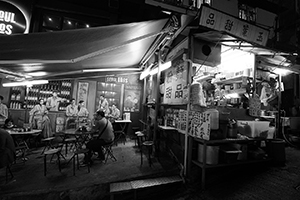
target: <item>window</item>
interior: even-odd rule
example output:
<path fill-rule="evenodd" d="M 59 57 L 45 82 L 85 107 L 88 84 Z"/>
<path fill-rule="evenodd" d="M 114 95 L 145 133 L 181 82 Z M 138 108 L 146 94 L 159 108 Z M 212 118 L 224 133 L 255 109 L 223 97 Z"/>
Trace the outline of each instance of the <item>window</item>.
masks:
<path fill-rule="evenodd" d="M 256 8 L 254 8 L 245 4 L 240 4 L 239 7 L 239 18 L 242 19 L 243 19 L 250 22 L 256 22 Z"/>

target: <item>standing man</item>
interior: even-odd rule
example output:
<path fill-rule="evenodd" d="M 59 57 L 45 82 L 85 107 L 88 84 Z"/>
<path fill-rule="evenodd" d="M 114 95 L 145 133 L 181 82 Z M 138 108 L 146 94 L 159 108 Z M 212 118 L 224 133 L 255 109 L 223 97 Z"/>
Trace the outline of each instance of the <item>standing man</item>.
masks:
<path fill-rule="evenodd" d="M 92 156 L 92 152 L 96 152 L 98 153 L 98 157 L 101 161 L 102 160 L 106 159 L 102 151 L 102 146 L 113 142 L 114 138 L 115 138 L 113 128 L 111 123 L 106 117 L 105 119 L 105 114 L 102 110 L 98 110 L 94 115 L 94 124 L 92 128 L 91 132 L 95 134 L 100 134 L 97 138 L 92 140 L 88 142 L 86 146 L 89 151 L 84 160 L 86 164 L 92 162 L 91 158 Z"/>
<path fill-rule="evenodd" d="M 60 97 L 58 97 L 58 91 L 54 90 L 53 92 L 52 90 L 52 96 L 48 98 L 46 102 L 46 106 L 49 111 L 58 111 L 59 105 L 61 101 L 65 101 L 66 100 Z"/>
<path fill-rule="evenodd" d="M 99 105 L 98 106 L 98 110 L 103 110 L 106 116 L 107 115 L 110 113 L 109 107 L 109 104 L 107 100 L 104 96 L 105 95 L 100 95 Z"/>
<path fill-rule="evenodd" d="M 4 99 L 3 96 L 0 95 L 0 123 L 2 126 L 5 122 L 5 121 L 8 117 L 8 109 L 6 105 L 2 103 L 3 99 Z"/>

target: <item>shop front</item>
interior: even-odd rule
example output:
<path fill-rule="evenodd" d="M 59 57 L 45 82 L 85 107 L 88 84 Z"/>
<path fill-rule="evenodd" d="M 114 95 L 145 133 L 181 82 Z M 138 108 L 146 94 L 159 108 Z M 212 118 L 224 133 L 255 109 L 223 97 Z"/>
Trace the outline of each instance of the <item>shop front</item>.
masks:
<path fill-rule="evenodd" d="M 297 69 L 291 67 L 291 62 L 288 58 L 289 53 L 279 51 L 266 47 L 269 31 L 219 11 L 207 6 L 202 6 L 197 28 L 192 28 L 187 31 L 184 38 L 168 52 L 167 56 L 163 57 L 164 49 L 160 50 L 162 54 L 157 56 L 158 61 L 148 69 L 150 76 L 144 76 L 148 87 L 145 91 L 147 98 L 145 104 L 158 103 L 156 107 L 148 106 L 148 117 L 152 118 L 156 128 L 154 132 L 158 150 L 168 151 L 177 160 L 188 179 L 193 165 L 198 166 L 201 171 L 202 187 L 205 187 L 206 169 L 252 163 L 285 162 L 284 149 L 284 141 L 282 137 L 282 118 L 284 114 L 282 107 L 282 93 L 289 88 L 285 88 L 283 80 L 284 72 L 289 74 L 298 73 Z M 275 156 L 272 142 L 277 143 Z M 165 69 L 164 64 L 171 62 L 169 68 Z M 156 67 L 159 74 L 153 76 Z"/>

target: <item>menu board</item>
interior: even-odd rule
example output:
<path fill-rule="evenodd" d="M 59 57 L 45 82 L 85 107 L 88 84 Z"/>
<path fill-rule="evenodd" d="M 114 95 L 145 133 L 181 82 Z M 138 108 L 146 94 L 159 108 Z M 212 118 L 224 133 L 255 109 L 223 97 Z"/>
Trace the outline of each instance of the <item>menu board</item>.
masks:
<path fill-rule="evenodd" d="M 166 70 L 165 75 L 165 83 L 164 94 L 163 103 L 168 104 L 186 104 L 188 101 L 188 97 L 187 76 L 187 63 L 185 62 L 181 59 L 177 59 L 174 61 L 172 61 L 172 67 Z"/>

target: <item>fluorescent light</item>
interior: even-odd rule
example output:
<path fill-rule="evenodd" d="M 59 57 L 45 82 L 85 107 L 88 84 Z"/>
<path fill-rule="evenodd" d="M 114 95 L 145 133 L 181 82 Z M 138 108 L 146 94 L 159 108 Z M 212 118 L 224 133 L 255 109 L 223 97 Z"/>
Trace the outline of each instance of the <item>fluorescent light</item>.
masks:
<path fill-rule="evenodd" d="M 150 67 L 148 68 L 144 71 L 142 73 L 140 77 L 140 81 L 141 80 L 148 76 L 149 75 L 154 75 L 158 73 L 158 67 L 156 67 L 150 71 L 149 70 Z M 171 61 L 168 61 L 168 62 L 161 64 L 160 68 L 161 70 L 162 71 L 163 71 L 171 67 Z"/>
<path fill-rule="evenodd" d="M 102 68 L 98 69 L 88 69 L 82 70 L 83 73 L 90 72 L 100 72 L 115 71 L 138 71 L 141 69 L 137 68 Z"/>
<path fill-rule="evenodd" d="M 155 68 L 148 73 L 151 75 L 153 75 L 158 73 L 158 67 Z"/>
<path fill-rule="evenodd" d="M 274 73 L 279 74 L 283 76 L 293 72 L 289 71 L 291 70 L 279 68 L 275 68 L 273 71 Z"/>
<path fill-rule="evenodd" d="M 29 86 L 33 85 L 46 84 L 50 81 L 47 80 L 35 80 L 31 81 L 27 81 L 19 82 L 3 83 L 3 87 L 8 87 L 23 86 Z"/>
<path fill-rule="evenodd" d="M 46 72 L 31 72 L 33 73 L 28 73 L 28 75 L 36 77 L 48 75 L 47 74 Z"/>
<path fill-rule="evenodd" d="M 149 75 L 150 71 L 150 67 L 149 67 L 143 71 L 140 76 L 140 80 L 142 80 Z"/>

